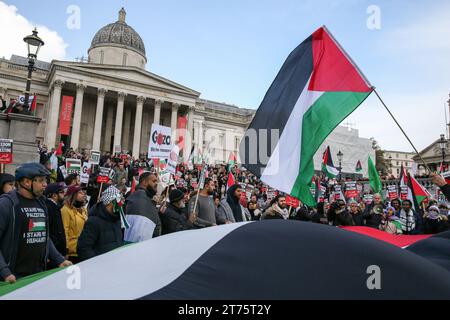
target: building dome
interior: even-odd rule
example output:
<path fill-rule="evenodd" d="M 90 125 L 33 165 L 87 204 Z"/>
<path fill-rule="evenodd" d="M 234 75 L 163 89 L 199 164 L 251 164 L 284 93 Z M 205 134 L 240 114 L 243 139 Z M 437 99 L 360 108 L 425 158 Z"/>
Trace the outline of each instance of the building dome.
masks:
<path fill-rule="evenodd" d="M 89 51 L 90 62 L 104 64 L 132 65 L 144 68 L 147 61 L 145 47 L 141 37 L 136 31 L 125 22 L 126 12 L 123 7 L 119 13 L 119 18 L 117 22 L 109 24 L 99 30 L 95 35 L 92 41 Z M 142 61 L 145 65 L 142 66 Z M 139 55 L 137 58 L 135 54 Z"/>

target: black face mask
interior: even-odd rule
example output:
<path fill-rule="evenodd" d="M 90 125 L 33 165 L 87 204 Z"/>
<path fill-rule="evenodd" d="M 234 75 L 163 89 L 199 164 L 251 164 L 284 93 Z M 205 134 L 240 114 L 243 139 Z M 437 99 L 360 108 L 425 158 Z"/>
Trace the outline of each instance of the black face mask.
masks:
<path fill-rule="evenodd" d="M 85 203 L 77 200 L 76 199 L 73 203 L 73 206 L 78 209 L 79 209 L 83 207 Z"/>

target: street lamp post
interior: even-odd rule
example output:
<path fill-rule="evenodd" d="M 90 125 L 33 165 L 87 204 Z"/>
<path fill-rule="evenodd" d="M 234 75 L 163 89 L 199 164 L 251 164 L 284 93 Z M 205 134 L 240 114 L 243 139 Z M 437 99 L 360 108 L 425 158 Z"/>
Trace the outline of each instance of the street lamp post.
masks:
<path fill-rule="evenodd" d="M 338 155 L 337 153 L 337 157 L 339 162 L 339 182 L 341 182 L 342 178 L 342 166 L 343 154 L 339 149 Z"/>
<path fill-rule="evenodd" d="M 447 141 L 446 142 L 445 135 L 443 134 L 441 134 L 440 137 L 439 145 L 441 150 L 442 156 L 442 168 L 444 168 L 445 162 L 445 153 Z"/>
<path fill-rule="evenodd" d="M 38 32 L 36 28 L 32 31 L 32 35 L 27 36 L 23 39 L 26 44 L 27 42 L 28 54 L 28 74 L 25 95 L 24 110 L 28 110 L 29 106 L 29 100 L 31 85 L 32 72 L 34 71 L 35 59 L 36 61 L 40 48 L 44 45 L 44 41 L 38 37 Z"/>

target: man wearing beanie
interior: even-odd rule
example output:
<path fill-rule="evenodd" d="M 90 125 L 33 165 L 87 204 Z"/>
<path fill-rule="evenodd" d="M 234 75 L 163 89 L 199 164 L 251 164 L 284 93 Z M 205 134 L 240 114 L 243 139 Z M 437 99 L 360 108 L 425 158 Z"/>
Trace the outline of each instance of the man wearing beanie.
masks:
<path fill-rule="evenodd" d="M 190 214 L 189 219 L 187 219 L 183 209 L 185 208 L 184 194 L 180 189 L 175 189 L 170 192 L 169 199 L 170 203 L 166 206 L 168 207 L 162 216 L 162 235 L 186 230 L 191 229 L 196 218 L 194 214 Z"/>
<path fill-rule="evenodd" d="M 111 186 L 102 193 L 101 201 L 89 210 L 89 217 L 79 238 L 77 247 L 79 260 L 83 261 L 108 252 L 120 247 L 123 245 L 123 240 L 120 216 L 121 207 L 124 201 L 123 196 L 119 190 L 115 187 Z"/>

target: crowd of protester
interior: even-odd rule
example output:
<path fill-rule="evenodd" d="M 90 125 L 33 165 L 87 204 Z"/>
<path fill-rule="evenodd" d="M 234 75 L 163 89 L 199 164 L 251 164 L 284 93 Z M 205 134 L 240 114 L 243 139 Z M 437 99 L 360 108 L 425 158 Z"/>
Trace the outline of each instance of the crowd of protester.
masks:
<path fill-rule="evenodd" d="M 449 230 L 449 209 L 445 203 L 438 203 L 432 199 L 415 210 L 416 205 L 409 200 L 385 199 L 379 194 L 372 195 L 373 200 L 366 203 L 363 197 L 347 199 L 332 192 L 333 181 L 324 178 L 322 182 L 326 191 L 319 199 L 316 207 L 308 207 L 300 202 L 295 207 L 287 203 L 288 196 L 269 187 L 248 171 L 236 165 L 210 165 L 205 172 L 202 165 L 179 164 L 172 183 L 160 180 L 165 164 L 143 157 L 135 159 L 128 155 L 102 154 L 98 165 L 92 165 L 88 184 L 82 184 L 78 174 L 65 175 L 61 168 L 67 159 L 80 159 L 82 164 L 90 161 L 90 154 L 69 149 L 63 154 L 58 154 L 58 165 L 56 169 L 51 159 L 57 150 L 40 147 L 40 163 L 23 164 L 16 171 L 15 175 L 0 174 L 0 276 L 5 282 L 13 283 L 18 279 L 50 269 L 75 264 L 118 248 L 128 243 L 135 243 L 171 233 L 232 223 L 273 219 L 296 220 L 338 227 L 349 226 L 364 226 L 395 234 L 433 234 Z M 97 183 L 97 176 L 100 166 L 114 171 L 108 183 Z M 433 176 L 433 182 L 438 185 L 446 196 L 450 196 L 450 188 L 440 176 Z M 232 184 L 227 181 L 231 175 L 236 183 Z"/>

